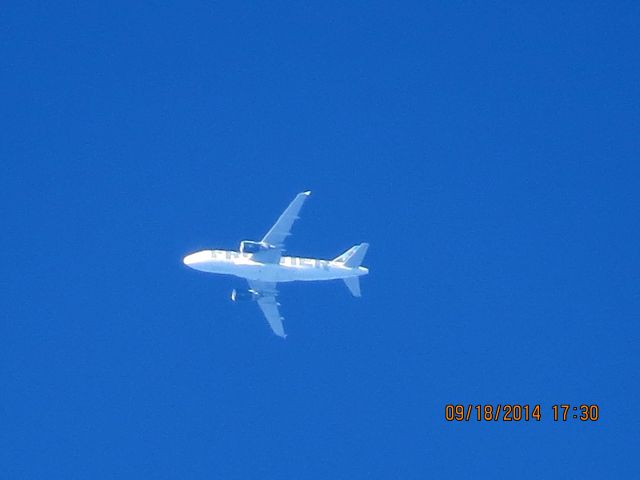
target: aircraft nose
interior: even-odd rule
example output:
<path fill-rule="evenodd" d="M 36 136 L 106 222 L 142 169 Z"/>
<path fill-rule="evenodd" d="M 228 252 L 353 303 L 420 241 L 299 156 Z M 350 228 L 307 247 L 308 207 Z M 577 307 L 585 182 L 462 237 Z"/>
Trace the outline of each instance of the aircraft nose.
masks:
<path fill-rule="evenodd" d="M 210 260 L 211 256 L 209 250 L 203 250 L 187 255 L 183 259 L 183 263 L 189 267 L 197 269 L 199 264 L 205 263 Z"/>

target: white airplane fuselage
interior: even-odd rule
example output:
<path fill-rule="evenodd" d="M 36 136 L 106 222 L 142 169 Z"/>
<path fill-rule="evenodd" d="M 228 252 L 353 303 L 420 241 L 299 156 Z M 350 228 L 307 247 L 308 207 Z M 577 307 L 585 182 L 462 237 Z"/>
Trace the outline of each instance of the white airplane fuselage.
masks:
<path fill-rule="evenodd" d="M 263 263 L 252 260 L 253 254 L 222 250 L 203 250 L 186 256 L 183 260 L 184 264 L 196 270 L 212 273 L 232 275 L 250 280 L 269 282 L 314 281 L 342 279 L 361 276 L 369 273 L 367 268 L 361 266 L 352 268 L 345 266 L 341 263 L 327 260 L 297 257 L 281 257 L 279 263 Z"/>

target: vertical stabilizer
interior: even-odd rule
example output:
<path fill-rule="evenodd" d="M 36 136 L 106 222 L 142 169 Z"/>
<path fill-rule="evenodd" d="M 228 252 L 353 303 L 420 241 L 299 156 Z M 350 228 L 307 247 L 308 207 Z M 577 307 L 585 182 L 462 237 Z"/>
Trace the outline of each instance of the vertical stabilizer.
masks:
<path fill-rule="evenodd" d="M 370 244 L 366 243 L 362 243 L 351 248 L 333 260 L 335 262 L 343 263 L 345 267 L 352 268 L 356 268 L 361 265 L 368 248 Z"/>
<path fill-rule="evenodd" d="M 361 297 L 360 284 L 359 277 L 352 277 L 344 278 L 343 280 L 350 291 L 354 297 Z"/>

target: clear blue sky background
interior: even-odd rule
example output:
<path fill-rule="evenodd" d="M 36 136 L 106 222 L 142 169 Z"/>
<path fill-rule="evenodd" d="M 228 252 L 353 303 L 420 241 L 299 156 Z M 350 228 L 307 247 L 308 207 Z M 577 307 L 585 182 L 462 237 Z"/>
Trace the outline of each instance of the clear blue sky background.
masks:
<path fill-rule="evenodd" d="M 638 473 L 639 223 L 639 8 L 637 2 L 316 2 L 223 3 L 204 2 L 3 3 L 0 47 L 2 104 L 0 202 L 2 229 L 1 465 L 3 478 L 138 478 L 173 479 L 322 478 L 626 478 Z M 314 190 L 290 239 L 289 253 L 331 258 L 361 240 L 371 242 L 362 300 L 352 298 L 341 282 L 283 285 L 281 290 L 288 340 L 274 337 L 254 304 L 233 305 L 228 293 L 242 281 L 190 271 L 181 262 L 182 255 L 205 247 L 236 248 L 241 239 L 259 239 L 297 192 Z M 445 423 L 444 406 L 448 403 L 542 403 L 541 423 Z M 552 422 L 552 403 L 600 404 L 600 422 Z"/>

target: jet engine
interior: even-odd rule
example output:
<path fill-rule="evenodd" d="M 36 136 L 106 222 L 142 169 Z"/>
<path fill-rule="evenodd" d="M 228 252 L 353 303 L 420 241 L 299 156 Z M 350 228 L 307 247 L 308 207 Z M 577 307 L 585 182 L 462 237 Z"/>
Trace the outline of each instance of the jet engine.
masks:
<path fill-rule="evenodd" d="M 241 302 L 254 301 L 258 299 L 260 295 L 255 291 L 251 289 L 234 289 L 231 293 L 231 297 L 232 301 L 237 302 Z"/>
<path fill-rule="evenodd" d="M 248 241 L 241 241 L 239 251 L 244 254 L 252 254 L 268 250 L 274 248 L 273 246 L 267 243 L 262 242 Z"/>

